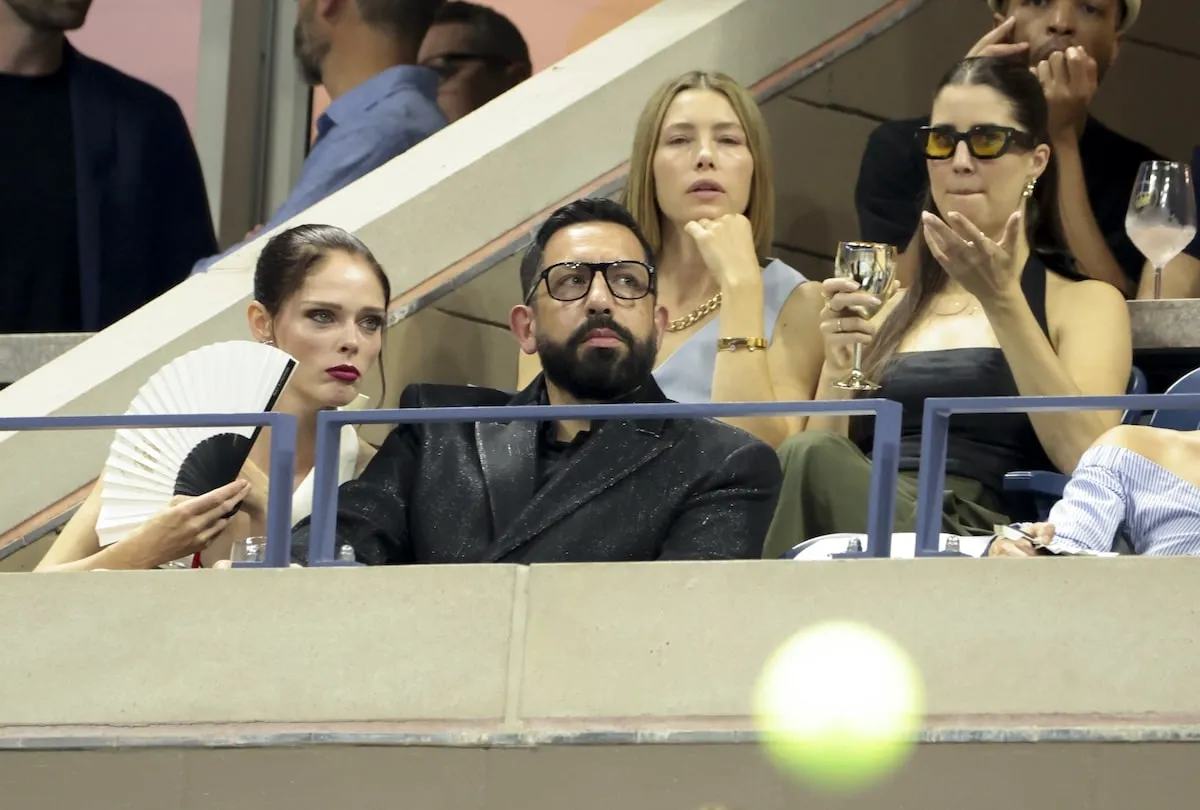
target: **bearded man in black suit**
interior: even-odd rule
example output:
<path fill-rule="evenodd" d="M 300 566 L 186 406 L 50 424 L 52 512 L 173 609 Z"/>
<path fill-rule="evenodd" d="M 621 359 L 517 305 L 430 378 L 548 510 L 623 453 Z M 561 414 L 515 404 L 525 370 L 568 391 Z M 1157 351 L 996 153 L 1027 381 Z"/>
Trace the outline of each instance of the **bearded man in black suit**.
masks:
<path fill-rule="evenodd" d="M 339 492 L 335 542 L 352 546 L 358 561 L 367 564 L 604 562 L 759 558 L 778 495 L 782 472 L 772 448 L 740 429 L 709 419 L 641 418 L 637 420 L 406 424 L 394 429 L 359 479 L 344 484 Z M 401 396 L 402 407 L 668 402 L 651 375 L 668 313 L 658 305 L 651 248 L 626 209 L 607 199 L 583 199 L 559 208 L 541 227 L 520 268 L 525 302 L 512 310 L 511 327 L 524 353 L 539 355 L 544 372 L 519 394 L 466 386 L 412 385 Z M 294 546 L 299 563 L 307 552 L 308 523 L 297 527 Z"/>

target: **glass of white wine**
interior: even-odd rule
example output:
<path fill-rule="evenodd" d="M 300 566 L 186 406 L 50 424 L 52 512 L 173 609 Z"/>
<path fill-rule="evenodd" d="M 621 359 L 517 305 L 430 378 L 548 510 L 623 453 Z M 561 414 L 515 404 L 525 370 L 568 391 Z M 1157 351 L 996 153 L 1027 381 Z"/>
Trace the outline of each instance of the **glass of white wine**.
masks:
<path fill-rule="evenodd" d="M 1125 221 L 1126 231 L 1130 239 L 1154 268 L 1154 297 L 1157 301 L 1161 296 L 1161 276 L 1163 268 L 1192 242 L 1197 232 L 1197 215 L 1195 194 L 1190 167 L 1181 163 L 1166 161 L 1149 161 L 1142 163 L 1131 197 Z"/>
<path fill-rule="evenodd" d="M 860 291 L 877 297 L 882 303 L 876 307 L 853 307 L 852 312 L 867 321 L 876 314 L 891 294 L 896 267 L 896 251 L 894 246 L 879 243 L 861 242 L 841 242 L 838 246 L 835 262 L 835 276 L 850 279 L 858 283 Z M 854 349 L 854 365 L 848 376 L 834 385 L 840 389 L 860 392 L 877 390 L 880 386 L 866 377 L 862 371 L 862 344 L 855 344 Z"/>

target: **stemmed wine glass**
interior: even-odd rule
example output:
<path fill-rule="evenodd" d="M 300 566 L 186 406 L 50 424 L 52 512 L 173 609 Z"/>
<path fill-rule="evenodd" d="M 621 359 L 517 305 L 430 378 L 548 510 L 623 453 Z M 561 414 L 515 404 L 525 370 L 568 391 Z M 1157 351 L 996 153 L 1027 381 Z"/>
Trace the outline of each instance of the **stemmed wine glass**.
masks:
<path fill-rule="evenodd" d="M 850 279 L 858 283 L 860 291 L 877 297 L 882 303 L 877 307 L 853 307 L 854 314 L 866 320 L 872 318 L 891 294 L 896 267 L 896 250 L 892 245 L 864 242 L 841 242 L 838 247 L 835 259 L 835 276 Z M 880 386 L 866 378 L 862 371 L 862 344 L 855 344 L 853 368 L 846 378 L 834 384 L 839 389 L 855 391 L 876 391 Z"/>
<path fill-rule="evenodd" d="M 1192 242 L 1197 232 L 1197 217 L 1196 202 L 1190 168 L 1185 164 L 1166 161 L 1148 161 L 1141 164 L 1138 177 L 1132 193 L 1125 221 L 1126 231 L 1132 242 L 1154 267 L 1154 297 L 1157 301 L 1161 296 L 1161 276 L 1163 268 Z"/>

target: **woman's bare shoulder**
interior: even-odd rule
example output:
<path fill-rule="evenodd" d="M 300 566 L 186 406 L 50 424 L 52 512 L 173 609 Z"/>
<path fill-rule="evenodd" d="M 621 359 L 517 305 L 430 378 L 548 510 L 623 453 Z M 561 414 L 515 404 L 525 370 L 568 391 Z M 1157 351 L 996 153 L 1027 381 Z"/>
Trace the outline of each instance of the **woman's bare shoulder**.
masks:
<path fill-rule="evenodd" d="M 1052 304 L 1055 300 L 1062 300 L 1071 307 L 1078 308 L 1081 301 L 1093 305 L 1126 307 L 1126 300 L 1121 291 L 1106 282 L 1090 278 L 1072 279 L 1052 272 L 1047 274 L 1047 295 Z"/>

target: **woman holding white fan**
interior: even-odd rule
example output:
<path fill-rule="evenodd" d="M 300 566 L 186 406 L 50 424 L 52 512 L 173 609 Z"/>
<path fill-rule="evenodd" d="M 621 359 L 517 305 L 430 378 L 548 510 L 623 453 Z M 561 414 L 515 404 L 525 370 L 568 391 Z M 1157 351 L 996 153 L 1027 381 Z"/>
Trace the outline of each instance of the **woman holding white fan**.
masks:
<path fill-rule="evenodd" d="M 919 267 L 913 286 L 881 302 L 844 277 L 825 280 L 822 326 L 827 348 L 817 399 L 849 398 L 854 394 L 838 386 L 850 369 L 854 345 L 863 345 L 865 377 L 880 384 L 876 395 L 900 402 L 904 408 L 900 450 L 902 475 L 897 495 L 895 532 L 913 531 L 923 408 L 928 397 L 1115 395 L 1126 390 L 1131 364 L 1131 334 L 1125 301 L 1112 285 L 1082 278 L 1051 258 L 1063 248 L 1053 215 L 1055 175 L 1048 135 L 1048 112 L 1041 86 L 1026 68 L 1000 59 L 970 58 L 953 67 L 935 94 L 930 124 L 914 133 L 926 157 L 930 195 L 918 235 Z M 1055 469 L 1069 473 L 1095 439 L 1119 422 L 1118 412 L 1072 411 L 1041 413 L 955 416 L 950 425 L 943 531 L 961 535 L 990 533 L 993 525 L 1024 517 L 1022 505 L 1003 493 L 1003 475 L 1012 470 Z M 779 450 L 785 478 L 764 554 L 774 557 L 806 539 L 832 533 L 865 531 L 870 462 L 861 448 L 870 449 L 870 420 L 813 416 L 806 431 L 789 439 Z M 861 315 L 879 310 L 872 320 Z"/>
<path fill-rule="evenodd" d="M 390 286 L 385 272 L 366 246 L 350 233 L 332 226 L 303 224 L 272 237 L 258 258 L 254 281 L 254 299 L 248 311 L 249 328 L 257 343 L 278 348 L 278 353 L 247 343 L 245 356 L 276 355 L 288 364 L 281 377 L 287 385 L 273 393 L 264 408 L 298 417 L 295 481 L 287 482 L 293 491 L 293 520 L 299 520 L 311 511 L 316 415 L 321 410 L 350 406 L 359 400 L 358 382 L 379 361 Z M 110 523 L 104 493 L 105 482 L 136 481 L 138 464 L 122 466 L 115 447 L 104 475 L 35 570 L 60 571 L 156 568 L 193 555 L 192 567 L 208 566 L 228 557 L 233 541 L 264 533 L 270 446 L 269 430 L 255 431 L 238 480 L 192 497 L 175 497 L 164 510 L 122 533 L 118 541 L 104 527 Z M 342 433 L 339 483 L 357 476 L 375 452 L 348 425 Z M 217 412 L 243 412 L 233 401 Z M 247 360 L 246 380 L 258 375 Z M 210 349 L 238 346 L 222 343 Z"/>

